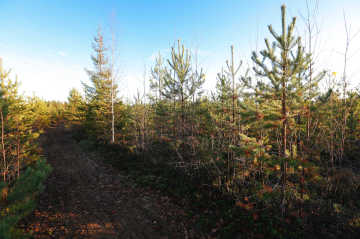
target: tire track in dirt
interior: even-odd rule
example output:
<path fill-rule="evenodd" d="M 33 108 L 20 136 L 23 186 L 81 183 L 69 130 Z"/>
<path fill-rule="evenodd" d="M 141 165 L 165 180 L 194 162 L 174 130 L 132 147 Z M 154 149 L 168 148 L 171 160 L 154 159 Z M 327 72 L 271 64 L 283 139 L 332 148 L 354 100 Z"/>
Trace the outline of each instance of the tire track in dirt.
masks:
<path fill-rule="evenodd" d="M 185 238 L 179 227 L 172 227 L 166 223 L 150 209 L 121 192 L 129 186 L 126 177 L 120 178 L 111 167 L 83 152 L 71 138 L 67 137 L 65 128 L 59 123 L 47 129 L 41 143 L 49 163 L 54 169 L 44 183 L 45 191 L 39 198 L 40 203 L 36 211 L 25 221 L 32 221 L 25 229 L 32 228 L 34 232 L 33 238 L 150 238 Z"/>

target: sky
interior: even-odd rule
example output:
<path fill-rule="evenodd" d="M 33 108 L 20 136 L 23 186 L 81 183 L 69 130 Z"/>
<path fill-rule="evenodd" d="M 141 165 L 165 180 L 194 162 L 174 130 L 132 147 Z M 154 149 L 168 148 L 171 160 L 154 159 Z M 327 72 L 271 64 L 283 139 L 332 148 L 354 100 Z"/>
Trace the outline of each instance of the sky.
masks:
<path fill-rule="evenodd" d="M 160 50 L 165 60 L 170 57 L 170 48 L 179 37 L 188 49 L 194 49 L 194 33 L 198 33 L 200 44 L 198 54 L 198 62 L 206 75 L 206 81 L 204 87 L 207 91 L 214 89 L 216 82 L 216 74 L 226 67 L 226 60 L 230 58 L 230 46 L 234 45 L 235 63 L 243 60 L 242 74 L 251 63 L 250 54 L 258 45 L 258 51 L 264 49 L 264 38 L 273 41 L 267 26 L 271 23 L 277 32 L 281 33 L 281 5 L 286 2 L 287 10 L 287 24 L 289 24 L 292 14 L 298 16 L 296 32 L 305 39 L 304 31 L 305 25 L 298 12 L 307 15 L 307 1 L 310 12 L 314 8 L 316 0 L 292 0 L 286 1 L 270 0 L 225 0 L 167 1 L 135 0 L 131 1 L 109 0 L 96 1 L 92 0 L 80 1 L 68 0 L 54 1 L 42 0 L 0 0 L 0 56 L 3 60 L 4 69 L 12 68 L 11 79 L 17 75 L 22 84 L 20 90 L 27 95 L 35 94 L 46 100 L 66 101 L 70 88 L 75 87 L 81 91 L 81 82 L 90 83 L 84 68 L 93 69 L 91 58 L 93 38 L 99 25 L 105 29 L 108 25 L 109 12 L 115 8 L 116 18 L 122 32 L 120 61 L 124 68 L 124 73 L 120 83 L 120 95 L 131 98 L 139 88 L 142 93 L 144 89 L 143 78 L 145 72 L 145 87 L 147 91 L 150 68 L 155 66 L 155 58 Z M 360 0 L 320 0 L 317 15 L 317 21 L 320 31 L 317 49 L 322 51 L 316 60 L 318 65 L 341 75 L 344 69 L 344 57 L 346 38 L 344 11 L 347 25 L 353 36 L 360 28 Z M 351 78 L 351 86 L 360 84 L 360 73 L 356 74 L 360 60 L 360 51 L 348 60 L 347 73 Z M 349 45 L 348 57 L 360 50 L 360 33 Z"/>

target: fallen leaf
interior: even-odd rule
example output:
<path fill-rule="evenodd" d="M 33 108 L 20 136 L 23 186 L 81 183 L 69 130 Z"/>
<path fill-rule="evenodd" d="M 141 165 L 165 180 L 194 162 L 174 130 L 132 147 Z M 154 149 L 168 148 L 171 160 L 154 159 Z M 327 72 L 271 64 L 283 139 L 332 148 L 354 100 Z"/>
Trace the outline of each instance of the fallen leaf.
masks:
<path fill-rule="evenodd" d="M 254 212 L 252 217 L 254 218 L 252 219 L 256 221 L 258 217 L 258 212 Z"/>
<path fill-rule="evenodd" d="M 294 217 L 298 218 L 299 216 L 299 210 L 297 210 L 291 213 Z"/>

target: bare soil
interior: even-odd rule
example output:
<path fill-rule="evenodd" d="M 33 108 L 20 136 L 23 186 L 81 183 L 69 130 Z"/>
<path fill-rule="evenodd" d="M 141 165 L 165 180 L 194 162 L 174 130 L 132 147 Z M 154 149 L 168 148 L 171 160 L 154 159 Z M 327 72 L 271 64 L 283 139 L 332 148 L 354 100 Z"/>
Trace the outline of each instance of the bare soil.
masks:
<path fill-rule="evenodd" d="M 202 235 L 195 235 L 194 230 L 187 230 L 187 223 L 184 217 L 185 213 L 177 201 L 161 195 L 156 190 L 140 188 L 124 173 L 120 173 L 107 164 L 94 153 L 86 153 L 67 135 L 66 130 L 60 123 L 51 126 L 42 137 L 41 144 L 49 163 L 54 169 L 44 182 L 45 190 L 39 197 L 37 209 L 26 218 L 19 223 L 18 227 L 28 231 L 33 230 L 33 238 L 150 238 L 206 238 Z M 192 222 L 195 222 L 196 214 Z"/>

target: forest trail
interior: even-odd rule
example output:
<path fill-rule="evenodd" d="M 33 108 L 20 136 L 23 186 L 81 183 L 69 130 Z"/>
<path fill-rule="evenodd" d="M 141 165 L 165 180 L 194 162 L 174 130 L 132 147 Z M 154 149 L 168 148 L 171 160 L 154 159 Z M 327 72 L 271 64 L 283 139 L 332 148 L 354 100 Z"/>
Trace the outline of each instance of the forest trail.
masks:
<path fill-rule="evenodd" d="M 133 189 L 133 182 L 126 177 L 119 174 L 109 165 L 98 159 L 94 155 L 85 153 L 71 138 L 67 137 L 66 128 L 61 124 L 55 124 L 46 130 L 41 143 L 49 163 L 54 169 L 44 183 L 45 191 L 40 195 L 37 209 L 25 219 L 19 227 L 28 230 L 34 230 L 33 238 L 150 238 L 184 238 L 183 230 L 175 224 L 166 221 L 166 217 L 160 216 L 153 210 L 156 199 L 149 193 L 142 190 L 141 196 L 128 195 Z"/>

